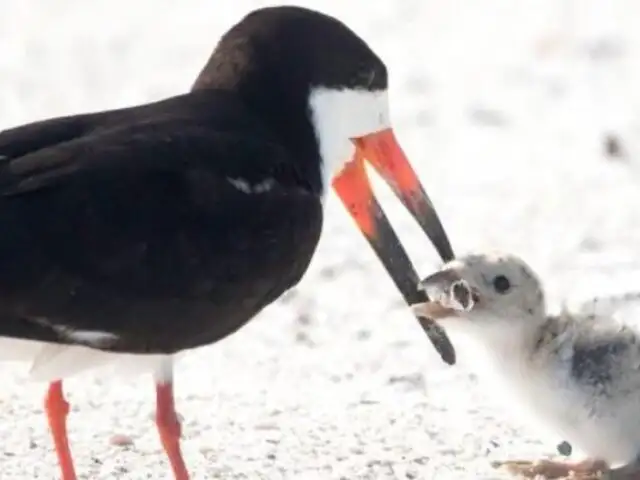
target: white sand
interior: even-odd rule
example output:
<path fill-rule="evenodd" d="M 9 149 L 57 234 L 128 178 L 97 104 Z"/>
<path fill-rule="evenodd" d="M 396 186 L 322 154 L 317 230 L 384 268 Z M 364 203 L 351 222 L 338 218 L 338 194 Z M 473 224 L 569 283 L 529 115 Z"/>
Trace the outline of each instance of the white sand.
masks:
<path fill-rule="evenodd" d="M 638 128 L 639 77 L 640 5 L 636 0 L 477 0 L 470 2 L 443 0 L 356 0 L 333 2 L 317 0 L 303 3 L 335 14 L 361 33 L 387 61 L 391 71 L 393 111 L 397 133 L 436 203 L 456 250 L 505 248 L 525 257 L 558 294 L 640 287 L 640 187 L 628 164 L 607 161 L 601 154 L 602 129 L 614 125 L 631 141 Z M 177 368 L 178 402 L 184 418 L 184 451 L 194 479 L 502 479 L 488 466 L 491 459 L 554 454 L 555 439 L 543 439 L 504 412 L 462 367 L 444 367 L 340 204 L 331 198 L 324 237 L 308 274 L 298 287 L 231 339 L 189 355 Z M 187 90 L 220 34 L 242 15 L 265 2 L 198 0 L 1 0 L 0 11 L 0 128 L 46 117 L 149 101 Z M 168 468 L 149 415 L 154 408 L 151 380 L 102 377 L 96 373 L 66 383 L 73 410 L 68 426 L 80 478 L 168 478 Z M 41 407 L 44 385 L 27 381 L 25 367 L 1 366 L 0 473 L 1 479 L 56 478 L 57 470 Z M 381 190 L 386 207 L 421 272 L 428 273 L 436 264 L 436 253 L 387 191 Z M 110 446 L 109 437 L 117 432 L 133 436 L 134 448 Z M 593 60 L 612 41 L 619 46 L 618 57 Z"/>

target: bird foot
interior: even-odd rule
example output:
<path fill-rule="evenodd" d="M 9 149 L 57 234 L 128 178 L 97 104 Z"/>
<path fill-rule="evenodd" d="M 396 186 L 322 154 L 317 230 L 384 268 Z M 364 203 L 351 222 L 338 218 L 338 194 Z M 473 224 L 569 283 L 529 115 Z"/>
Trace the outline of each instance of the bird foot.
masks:
<path fill-rule="evenodd" d="M 573 463 L 560 461 L 546 460 L 529 461 L 525 460 L 511 460 L 509 461 L 499 461 L 491 463 L 494 468 L 504 468 L 509 471 L 512 475 L 524 478 L 549 480 L 554 479 L 589 480 L 623 480 L 616 477 L 612 478 L 608 476 L 609 468 L 604 462 L 596 460 L 587 460 L 577 463 Z"/>
<path fill-rule="evenodd" d="M 602 480 L 640 480 L 640 464 L 637 460 L 627 465 L 623 466 L 603 472 L 600 478 Z"/>

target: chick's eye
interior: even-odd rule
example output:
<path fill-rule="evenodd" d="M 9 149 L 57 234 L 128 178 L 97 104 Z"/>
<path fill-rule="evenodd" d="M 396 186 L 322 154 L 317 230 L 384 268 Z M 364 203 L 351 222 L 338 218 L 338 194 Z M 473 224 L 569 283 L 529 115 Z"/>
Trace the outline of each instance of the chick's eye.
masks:
<path fill-rule="evenodd" d="M 497 275 L 493 280 L 493 286 L 495 290 L 499 293 L 503 294 L 509 291 L 511 285 L 509 280 L 506 276 L 502 275 Z"/>

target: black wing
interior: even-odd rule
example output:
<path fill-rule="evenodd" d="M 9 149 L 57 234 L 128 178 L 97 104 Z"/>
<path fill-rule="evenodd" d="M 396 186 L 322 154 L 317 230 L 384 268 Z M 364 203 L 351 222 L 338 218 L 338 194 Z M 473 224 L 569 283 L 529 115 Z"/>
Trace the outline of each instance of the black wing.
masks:
<path fill-rule="evenodd" d="M 168 352 L 209 343 L 231 333 L 300 279 L 313 255 L 321 230 L 322 215 L 320 199 L 297 186 L 295 173 L 283 150 L 260 135 L 241 129 L 221 131 L 196 114 L 171 114 L 171 103 L 161 115 L 117 114 L 118 122 L 95 113 L 83 118 L 44 122 L 0 134 L 0 207 L 0 335 L 81 344 L 74 331 L 99 331 L 114 334 L 101 348 L 135 352 Z M 248 193 L 238 186 L 238 181 L 251 185 L 266 181 L 270 188 Z M 26 136 L 35 147 L 32 152 L 25 152 Z M 71 130 L 60 127 L 67 122 Z"/>

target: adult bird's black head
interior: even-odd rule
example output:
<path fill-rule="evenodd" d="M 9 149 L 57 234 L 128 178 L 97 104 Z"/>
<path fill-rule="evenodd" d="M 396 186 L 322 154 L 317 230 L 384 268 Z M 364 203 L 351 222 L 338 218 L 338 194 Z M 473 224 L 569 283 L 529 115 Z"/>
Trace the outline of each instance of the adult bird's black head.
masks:
<path fill-rule="evenodd" d="M 305 187 L 322 196 L 333 186 L 409 304 L 424 301 L 424 293 L 417 289 L 419 279 L 404 250 L 372 193 L 364 166 L 365 159 L 378 171 L 427 234 L 444 261 L 454 258 L 451 246 L 435 210 L 397 141 L 391 126 L 388 101 L 388 74 L 384 63 L 359 36 L 338 20 L 318 12 L 298 7 L 271 7 L 253 11 L 222 36 L 211 57 L 193 86 L 193 90 L 228 89 L 239 95 L 248 107 L 260 117 L 292 155 L 299 178 Z M 455 362 L 453 348 L 444 333 L 432 322 L 422 323 L 446 363 Z"/>

